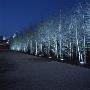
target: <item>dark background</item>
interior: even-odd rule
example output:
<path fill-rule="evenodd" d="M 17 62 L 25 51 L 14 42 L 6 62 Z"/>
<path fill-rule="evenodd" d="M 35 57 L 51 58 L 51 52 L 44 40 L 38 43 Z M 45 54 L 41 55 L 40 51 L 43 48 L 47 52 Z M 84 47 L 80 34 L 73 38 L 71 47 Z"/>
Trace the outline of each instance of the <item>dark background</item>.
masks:
<path fill-rule="evenodd" d="M 55 13 L 59 13 L 60 8 L 62 11 L 63 12 L 68 13 L 74 5 L 81 1 L 84 1 L 82 0 L 0 0 L 0 35 L 10 36 L 11 35 L 15 32 L 17 31 L 21 31 L 25 28 L 30 26 L 30 25 L 38 23 L 38 22 L 47 18 L 51 16 L 57 14 Z"/>

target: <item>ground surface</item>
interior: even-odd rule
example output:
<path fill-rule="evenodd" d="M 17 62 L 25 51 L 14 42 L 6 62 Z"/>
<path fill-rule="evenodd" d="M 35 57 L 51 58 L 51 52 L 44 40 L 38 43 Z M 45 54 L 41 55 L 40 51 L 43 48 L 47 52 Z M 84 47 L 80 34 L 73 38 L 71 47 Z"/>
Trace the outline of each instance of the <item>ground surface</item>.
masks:
<path fill-rule="evenodd" d="M 7 52 L 0 52 L 0 90 L 90 90 L 90 69 L 85 68 L 77 66 L 66 64 L 54 61 L 50 61 L 50 60 L 34 56 L 27 55 L 15 52 L 5 51 Z"/>

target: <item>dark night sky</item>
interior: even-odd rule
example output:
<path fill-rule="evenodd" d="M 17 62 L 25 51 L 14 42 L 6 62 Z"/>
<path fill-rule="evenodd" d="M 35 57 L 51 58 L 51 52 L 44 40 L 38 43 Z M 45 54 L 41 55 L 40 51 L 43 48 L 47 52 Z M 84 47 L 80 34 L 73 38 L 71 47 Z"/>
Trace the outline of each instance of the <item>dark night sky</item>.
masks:
<path fill-rule="evenodd" d="M 77 2 L 81 0 L 0 0 L 0 35 L 4 35 L 8 36 L 13 34 L 14 32 L 23 30 L 25 27 L 29 27 L 29 26 L 38 22 L 41 20 L 42 20 L 48 17 L 49 16 L 51 16 L 60 11 L 58 10 L 61 9 L 64 11 L 68 11 L 67 12 L 72 8 L 74 4 L 79 3 Z"/>

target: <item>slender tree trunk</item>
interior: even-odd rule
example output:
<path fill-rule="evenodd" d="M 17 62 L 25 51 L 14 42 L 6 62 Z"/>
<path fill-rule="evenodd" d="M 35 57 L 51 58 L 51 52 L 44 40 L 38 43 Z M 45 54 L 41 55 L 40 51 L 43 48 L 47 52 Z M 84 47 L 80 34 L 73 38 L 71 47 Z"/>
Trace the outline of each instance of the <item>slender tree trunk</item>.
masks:
<path fill-rule="evenodd" d="M 35 50 L 35 55 L 37 55 L 37 41 L 35 41 L 36 43 L 36 49 L 35 47 L 36 52 Z"/>
<path fill-rule="evenodd" d="M 32 54 L 32 39 L 30 42 L 30 54 Z"/>
<path fill-rule="evenodd" d="M 40 50 L 42 54 L 42 42 L 40 45 Z"/>
<path fill-rule="evenodd" d="M 49 39 L 48 48 L 48 54 L 49 58 L 51 58 L 50 55 L 50 41 Z"/>
<path fill-rule="evenodd" d="M 72 56 L 72 52 L 71 41 L 70 43 L 70 61 Z"/>
<path fill-rule="evenodd" d="M 84 37 L 84 62 L 86 65 L 86 56 L 85 45 L 86 47 L 85 42 L 85 35 Z"/>
<path fill-rule="evenodd" d="M 61 57 L 61 52 L 62 54 L 61 50 L 62 46 L 61 48 L 61 34 L 60 36 L 60 50 L 59 55 L 60 53 L 60 59 Z"/>
<path fill-rule="evenodd" d="M 57 40 L 55 40 L 55 54 L 58 60 L 58 49 Z"/>

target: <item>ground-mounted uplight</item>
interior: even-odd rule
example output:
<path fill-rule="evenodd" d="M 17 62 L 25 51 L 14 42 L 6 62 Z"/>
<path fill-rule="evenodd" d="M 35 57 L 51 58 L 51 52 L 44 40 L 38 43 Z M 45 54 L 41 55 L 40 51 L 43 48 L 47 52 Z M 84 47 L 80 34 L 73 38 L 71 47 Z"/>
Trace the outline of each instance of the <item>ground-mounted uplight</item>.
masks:
<path fill-rule="evenodd" d="M 49 58 L 52 58 L 50 55 Z"/>
<path fill-rule="evenodd" d="M 61 62 L 62 61 L 65 59 L 61 58 Z"/>
<path fill-rule="evenodd" d="M 80 64 L 83 65 L 86 63 L 82 61 L 81 60 Z"/>
<path fill-rule="evenodd" d="M 8 40 L 6 43 L 9 44 Z"/>
<path fill-rule="evenodd" d="M 43 55 L 38 55 L 41 57 Z"/>

